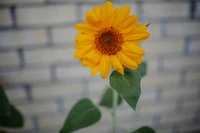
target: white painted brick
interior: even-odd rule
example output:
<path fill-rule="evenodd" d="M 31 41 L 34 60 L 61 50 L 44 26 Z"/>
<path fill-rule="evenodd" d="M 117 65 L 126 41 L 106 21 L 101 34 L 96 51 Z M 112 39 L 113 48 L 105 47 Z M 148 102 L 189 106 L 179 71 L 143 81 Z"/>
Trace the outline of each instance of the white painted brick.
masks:
<path fill-rule="evenodd" d="M 152 85 L 156 86 L 165 84 L 174 83 L 178 82 L 180 79 L 179 80 L 180 76 L 177 74 L 179 73 L 168 75 L 165 73 L 164 74 L 160 74 L 155 76 L 147 76 L 143 78 L 141 82 L 143 85 L 144 86 L 148 86 Z"/>
<path fill-rule="evenodd" d="M 47 40 L 46 31 L 41 29 L 39 30 L 14 30 L 4 31 L 0 31 L 0 46 L 8 47 L 11 46 L 25 46 L 29 45 L 29 46 L 37 44 L 43 44 L 47 43 Z"/>
<path fill-rule="evenodd" d="M 34 129 L 33 128 L 33 121 L 30 119 L 25 118 L 25 121 L 23 129 L 28 130 Z"/>
<path fill-rule="evenodd" d="M 156 55 L 164 53 L 170 53 L 174 52 L 175 53 L 179 53 L 183 51 L 184 43 L 184 41 L 182 40 L 160 40 L 150 41 L 148 40 L 142 43 L 142 49 L 143 47 L 147 56 L 150 54 L 154 54 Z"/>
<path fill-rule="evenodd" d="M 196 72 L 187 72 L 186 76 L 186 80 L 195 80 L 195 81 L 199 80 L 200 82 L 200 71 Z"/>
<path fill-rule="evenodd" d="M 147 75 L 149 72 L 153 73 L 157 71 L 157 69 L 158 65 L 157 60 L 148 60 L 146 61 L 147 63 Z"/>
<path fill-rule="evenodd" d="M 77 33 L 78 33 L 77 29 L 76 31 L 74 27 L 69 27 L 67 28 L 63 27 L 61 28 L 55 28 L 52 30 L 53 38 L 53 42 L 56 43 L 64 43 L 69 42 L 71 43 L 70 46 L 73 47 L 75 43 L 75 38 Z M 74 43 L 72 43 L 70 42 L 74 42 Z"/>
<path fill-rule="evenodd" d="M 161 34 L 161 24 L 159 23 L 151 23 L 151 25 L 149 26 L 147 31 L 150 33 L 150 38 L 149 36 L 148 40 L 155 39 L 156 38 L 157 40 L 159 36 L 160 38 Z"/>
<path fill-rule="evenodd" d="M 73 94 L 77 94 L 81 92 L 81 89 L 80 84 L 67 84 L 63 85 L 56 85 L 41 87 L 33 87 L 32 92 L 33 96 L 37 99 L 38 98 L 51 97 L 55 96 L 54 97 L 56 96 L 59 97 L 63 96 L 64 97 L 68 95 L 69 97 L 69 95 L 75 93 Z"/>
<path fill-rule="evenodd" d="M 91 77 L 90 73 L 90 69 L 89 68 L 85 68 L 81 66 L 77 66 L 72 68 L 71 67 L 69 68 L 63 67 L 57 68 L 56 73 L 57 71 L 57 77 L 60 78 L 78 78 Z"/>
<path fill-rule="evenodd" d="M 187 97 L 187 95 L 190 96 L 197 94 L 199 90 L 198 88 L 191 87 L 189 88 L 184 88 L 184 91 L 182 87 L 182 89 L 178 88 L 179 89 L 175 88 L 171 91 L 170 91 L 167 89 L 163 89 L 163 97 L 165 98 L 169 97 L 167 98 L 172 97 L 174 97 L 172 96 L 179 98 L 181 96 Z"/>
<path fill-rule="evenodd" d="M 199 56 L 181 56 L 183 57 L 178 57 L 171 59 L 165 59 L 163 60 L 164 64 L 164 67 L 167 68 L 174 67 L 172 68 L 177 67 L 175 68 L 188 67 L 194 65 L 200 65 L 200 63 Z"/>
<path fill-rule="evenodd" d="M 11 65 L 9 66 L 14 65 L 19 65 L 20 61 L 16 52 L 8 52 L 4 53 L 0 53 L 0 66 L 8 66 Z"/>
<path fill-rule="evenodd" d="M 132 4 L 124 2 L 121 3 L 117 2 L 113 2 L 115 8 L 121 7 L 127 5 L 129 5 L 131 8 L 131 14 L 130 12 L 131 15 L 136 14 L 137 14 L 137 5 L 136 4 Z M 88 11 L 92 11 L 92 9 L 93 9 L 95 5 L 83 5 L 82 8 L 82 13 L 81 11 L 82 15 L 81 13 L 82 17 L 82 20 L 86 21 L 85 20 L 85 13 Z M 99 5 L 103 5 L 103 1 L 102 4 Z"/>
<path fill-rule="evenodd" d="M 43 49 L 35 51 L 26 51 L 25 54 L 25 62 L 28 63 L 41 63 L 41 64 L 45 63 L 49 64 L 62 61 L 64 62 L 69 61 L 73 61 L 74 59 L 73 55 L 75 51 L 76 50 L 72 48 L 66 49 L 52 49 L 48 48 L 50 49 Z"/>
<path fill-rule="evenodd" d="M 65 23 L 75 21 L 76 17 L 76 15 L 75 6 L 70 4 L 66 5 L 59 5 L 40 7 L 29 7 L 19 8 L 16 10 L 17 18 L 17 24 L 22 25 L 33 25 L 42 24 L 40 25 L 49 24 L 54 24 Z"/>
<path fill-rule="evenodd" d="M 56 112 L 56 103 L 39 103 L 35 104 L 37 103 L 31 103 L 33 104 L 19 105 L 18 108 L 22 113 L 22 114 L 27 115 L 31 115 L 36 114 L 38 115 L 43 113 L 52 112 Z"/>
<path fill-rule="evenodd" d="M 45 69 L 31 70 L 25 70 L 27 69 L 19 71 L 5 72 L 1 72 L 0 75 L 0 83 L 12 83 L 31 82 L 29 83 L 37 82 L 46 81 L 50 79 L 50 77 L 49 70 Z"/>
<path fill-rule="evenodd" d="M 168 17 L 187 17 L 189 13 L 188 14 L 189 10 L 189 3 L 179 2 L 161 2 L 163 3 L 159 2 L 161 3 L 152 3 L 146 4 L 148 3 L 143 4 L 144 18 L 149 17 L 156 18 L 161 17 L 159 18 Z"/>
<path fill-rule="evenodd" d="M 16 4 L 29 3 L 41 3 L 45 0 L 1 0 L 0 3 L 1 4 Z"/>
<path fill-rule="evenodd" d="M 17 100 L 22 99 L 26 100 L 26 93 L 24 88 L 16 88 L 12 89 L 5 89 L 5 91 L 11 103 L 13 103 L 11 102 Z"/>
<path fill-rule="evenodd" d="M 9 10 L 7 9 L 1 9 L 0 12 L 0 26 L 9 26 L 13 23 L 12 22 Z"/>
<path fill-rule="evenodd" d="M 168 23 L 167 26 L 167 33 L 169 36 L 178 35 L 191 35 L 189 34 L 193 35 L 196 34 L 200 34 L 200 23 L 198 22 L 179 22 L 177 23 Z"/>
<path fill-rule="evenodd" d="M 200 40 L 194 40 L 190 43 L 189 47 L 189 51 L 191 54 L 198 53 L 200 50 Z"/>
<path fill-rule="evenodd" d="M 61 129 L 66 117 L 66 115 L 61 115 L 57 117 L 56 117 L 42 118 L 44 119 L 40 118 L 40 127 L 44 128 L 59 127 Z"/>

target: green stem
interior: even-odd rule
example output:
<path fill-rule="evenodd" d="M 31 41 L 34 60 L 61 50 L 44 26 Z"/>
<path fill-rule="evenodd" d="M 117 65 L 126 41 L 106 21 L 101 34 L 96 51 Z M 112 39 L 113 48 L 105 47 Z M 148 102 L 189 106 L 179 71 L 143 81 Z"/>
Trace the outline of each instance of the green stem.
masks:
<path fill-rule="evenodd" d="M 112 98 L 112 104 L 113 106 L 111 112 L 111 123 L 112 133 L 115 133 L 116 127 L 116 111 L 118 100 L 118 96 L 117 92 L 113 89 L 112 88 L 112 92 L 113 98 L 112 96 L 113 100 Z"/>

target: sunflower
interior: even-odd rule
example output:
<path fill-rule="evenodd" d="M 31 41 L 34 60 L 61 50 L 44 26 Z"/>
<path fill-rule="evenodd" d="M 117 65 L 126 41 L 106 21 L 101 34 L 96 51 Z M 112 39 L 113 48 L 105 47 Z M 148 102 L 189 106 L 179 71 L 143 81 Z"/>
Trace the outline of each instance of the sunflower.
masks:
<path fill-rule="evenodd" d="M 92 76 L 96 74 L 100 71 L 101 78 L 105 78 L 109 75 L 111 67 L 113 68 L 124 76 L 124 68 L 127 67 L 134 70 L 137 69 L 138 65 L 142 63 L 142 57 L 145 53 L 143 49 L 137 44 L 143 41 L 148 38 L 150 34 L 146 32 L 147 28 L 145 24 L 137 24 L 138 20 L 138 16 L 134 15 L 129 16 L 130 12 L 130 6 L 125 6 L 114 9 L 112 2 L 106 1 L 103 6 L 95 6 L 92 11 L 85 12 L 85 16 L 86 22 L 84 23 L 79 23 L 75 25 L 75 29 L 76 29 L 80 32 L 75 39 L 76 43 L 75 47 L 76 51 L 74 54 L 74 58 L 78 58 L 82 63 L 83 67 L 90 67 Z"/>

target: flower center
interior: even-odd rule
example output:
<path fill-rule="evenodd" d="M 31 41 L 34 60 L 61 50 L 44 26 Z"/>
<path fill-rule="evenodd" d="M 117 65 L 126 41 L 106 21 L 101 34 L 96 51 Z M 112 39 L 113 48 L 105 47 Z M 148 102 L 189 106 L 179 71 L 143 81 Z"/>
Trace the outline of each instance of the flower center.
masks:
<path fill-rule="evenodd" d="M 114 55 L 119 51 L 121 50 L 121 45 L 123 42 L 123 38 L 121 34 L 116 30 L 111 27 L 110 28 L 106 28 L 101 31 L 100 32 L 98 35 L 96 35 L 95 41 L 96 47 L 102 54 L 113 55 Z"/>

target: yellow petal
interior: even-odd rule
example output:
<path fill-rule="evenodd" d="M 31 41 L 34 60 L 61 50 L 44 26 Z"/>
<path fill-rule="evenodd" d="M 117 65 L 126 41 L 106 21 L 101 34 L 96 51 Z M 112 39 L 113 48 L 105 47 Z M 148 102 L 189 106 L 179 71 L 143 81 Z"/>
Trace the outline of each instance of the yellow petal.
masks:
<path fill-rule="evenodd" d="M 151 35 L 149 33 L 145 32 L 138 32 L 140 33 L 134 32 L 130 32 L 127 34 L 123 34 L 123 37 L 124 41 L 140 42 L 145 40 Z"/>
<path fill-rule="evenodd" d="M 135 58 L 136 62 L 139 64 L 143 63 L 142 62 L 142 57 L 137 57 L 139 58 Z"/>
<path fill-rule="evenodd" d="M 93 44 L 88 42 L 85 42 L 81 43 L 76 43 L 74 47 L 77 49 L 81 50 L 86 48 L 87 47 L 92 47 Z"/>
<path fill-rule="evenodd" d="M 113 4 L 111 2 L 107 1 L 108 2 L 105 2 L 103 7 L 102 10 L 102 16 L 104 24 L 105 25 L 109 27 L 113 24 L 114 18 L 115 17 L 114 14 L 115 16 L 114 8 Z"/>
<path fill-rule="evenodd" d="M 145 53 L 143 49 L 139 46 L 137 44 L 125 42 L 124 44 L 123 42 L 122 49 L 123 51 L 133 53 L 134 54 L 143 56 Z"/>
<path fill-rule="evenodd" d="M 101 19 L 102 9 L 100 6 L 95 6 L 92 11 L 93 11 L 94 14 L 100 19 Z"/>
<path fill-rule="evenodd" d="M 86 20 L 89 24 L 94 25 L 98 22 L 100 21 L 100 17 L 99 19 L 93 12 L 86 12 L 85 17 Z"/>
<path fill-rule="evenodd" d="M 116 8 L 115 13 L 116 15 L 119 14 L 120 10 L 121 12 L 122 7 L 118 7 L 120 8 Z"/>
<path fill-rule="evenodd" d="M 96 31 L 95 28 L 88 24 L 84 23 L 79 23 L 75 25 L 75 27 L 78 31 L 89 34 L 96 34 L 97 33 L 97 29 Z"/>
<path fill-rule="evenodd" d="M 94 40 L 94 36 L 82 33 L 78 33 L 80 34 L 77 34 L 75 39 L 76 43 L 89 42 L 93 42 Z"/>
<path fill-rule="evenodd" d="M 103 79 L 107 77 L 109 74 L 111 66 L 110 57 L 108 55 L 104 55 L 101 60 L 100 63 L 100 74 Z"/>
<path fill-rule="evenodd" d="M 94 49 L 90 51 L 86 54 L 85 54 L 83 58 L 88 61 L 90 62 L 91 66 L 93 66 L 100 62 L 100 61 L 102 57 L 102 55 L 98 50 Z"/>
<path fill-rule="evenodd" d="M 119 27 L 124 19 L 129 16 L 130 12 L 130 6 L 125 6 L 121 8 L 120 8 L 117 10 L 115 10 L 115 20 L 113 24 L 113 25 L 115 28 Z"/>
<path fill-rule="evenodd" d="M 117 57 L 118 56 L 113 55 L 111 57 L 110 55 L 112 65 L 115 69 L 116 70 L 122 74 L 123 76 L 124 74 L 124 69 L 121 63 Z"/>
<path fill-rule="evenodd" d="M 123 65 L 131 69 L 135 69 L 133 70 L 137 69 L 138 65 L 136 61 L 132 59 L 122 51 L 120 52 L 119 53 L 118 51 L 117 56 L 120 61 L 120 63 L 121 61 Z"/>
<path fill-rule="evenodd" d="M 127 33 L 133 30 L 136 25 L 137 21 L 138 21 L 138 17 L 136 15 L 132 15 L 132 16 L 127 17 L 122 23 L 119 27 L 120 28 L 118 28 L 121 34 Z"/>
<path fill-rule="evenodd" d="M 76 50 L 76 52 L 74 54 L 74 58 L 81 58 L 87 54 L 93 47 L 93 45 L 86 45 L 84 49 L 80 49 Z"/>
<path fill-rule="evenodd" d="M 147 26 L 143 24 L 139 24 L 135 26 L 133 31 L 136 32 L 145 32 L 147 30 Z"/>
<path fill-rule="evenodd" d="M 99 64 L 95 64 L 97 65 L 91 67 L 91 75 L 93 76 L 97 74 L 100 70 Z"/>

